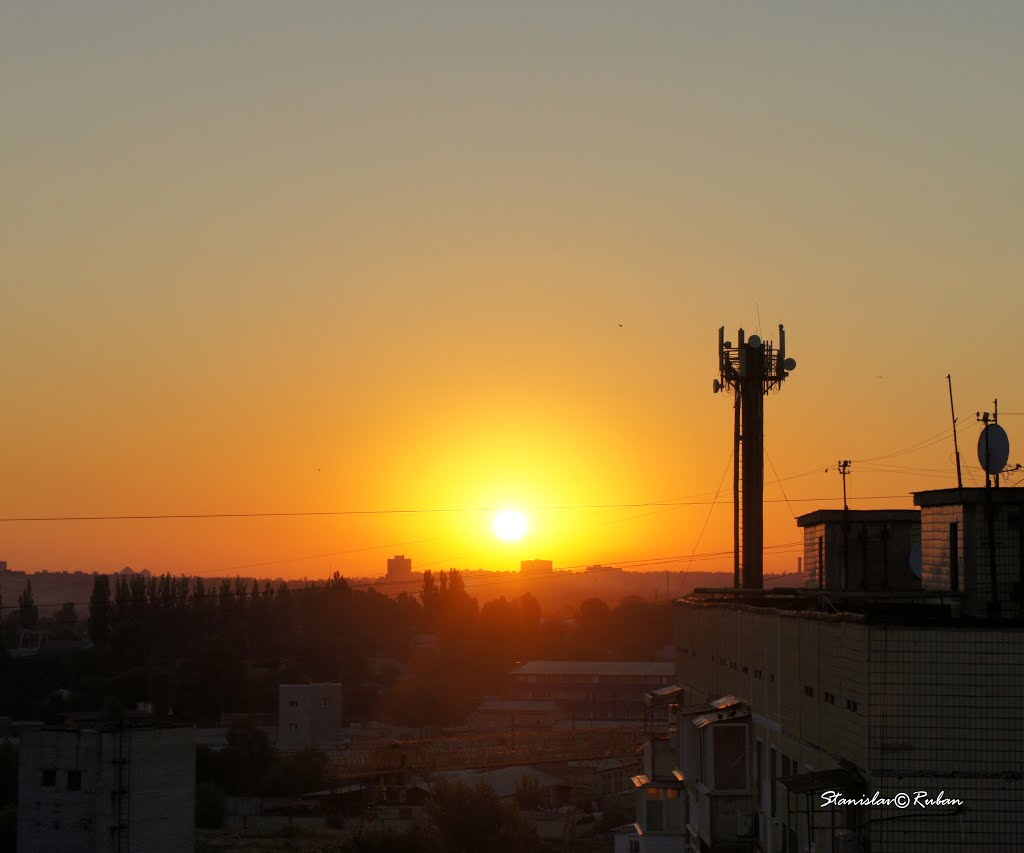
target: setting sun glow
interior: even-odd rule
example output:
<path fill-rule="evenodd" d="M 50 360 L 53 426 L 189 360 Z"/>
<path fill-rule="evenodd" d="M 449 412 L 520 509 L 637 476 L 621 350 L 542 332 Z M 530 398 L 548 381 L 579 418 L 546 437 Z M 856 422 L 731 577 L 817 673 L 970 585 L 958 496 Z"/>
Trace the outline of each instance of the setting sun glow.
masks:
<path fill-rule="evenodd" d="M 528 531 L 529 523 L 525 514 L 519 510 L 509 509 L 500 511 L 495 515 L 492 525 L 494 532 L 500 539 L 510 542 L 522 539 Z"/>

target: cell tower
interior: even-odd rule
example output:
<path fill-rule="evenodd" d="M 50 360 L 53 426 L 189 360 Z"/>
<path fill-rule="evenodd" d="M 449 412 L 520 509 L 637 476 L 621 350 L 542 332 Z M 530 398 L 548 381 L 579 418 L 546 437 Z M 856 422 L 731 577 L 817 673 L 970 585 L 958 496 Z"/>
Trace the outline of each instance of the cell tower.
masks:
<path fill-rule="evenodd" d="M 780 323 L 778 349 L 769 341 L 763 341 L 755 334 L 746 339 L 743 329 L 739 329 L 736 347 L 724 339 L 724 326 L 719 331 L 719 357 L 720 377 L 713 382 L 714 393 L 730 388 L 735 394 L 734 445 L 734 584 L 735 588 L 758 589 L 763 587 L 764 396 L 771 390 L 779 388 L 797 363 L 785 355 L 785 331 Z"/>

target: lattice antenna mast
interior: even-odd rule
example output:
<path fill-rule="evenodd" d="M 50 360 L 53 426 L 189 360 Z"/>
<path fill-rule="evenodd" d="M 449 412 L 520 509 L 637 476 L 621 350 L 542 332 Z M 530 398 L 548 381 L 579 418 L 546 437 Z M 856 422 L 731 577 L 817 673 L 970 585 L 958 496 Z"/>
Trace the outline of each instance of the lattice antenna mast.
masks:
<path fill-rule="evenodd" d="M 723 326 L 719 331 L 719 378 L 713 382 L 714 391 L 731 390 L 735 393 L 734 447 L 734 586 L 749 589 L 763 588 L 764 397 L 770 390 L 779 388 L 796 366 L 795 360 L 786 357 L 785 328 L 779 324 L 779 348 L 755 335 L 746 338 L 743 329 L 739 329 L 736 346 L 725 340 Z"/>

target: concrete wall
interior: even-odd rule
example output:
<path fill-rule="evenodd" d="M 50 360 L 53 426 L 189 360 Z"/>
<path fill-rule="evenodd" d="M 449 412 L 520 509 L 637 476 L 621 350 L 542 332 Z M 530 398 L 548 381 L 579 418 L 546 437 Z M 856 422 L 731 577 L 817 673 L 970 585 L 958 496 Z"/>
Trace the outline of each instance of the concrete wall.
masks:
<path fill-rule="evenodd" d="M 341 736 L 342 720 L 342 685 L 337 683 L 318 683 L 302 685 L 279 685 L 279 729 L 277 747 L 283 751 L 298 751 L 308 749 L 329 749 L 337 746 Z"/>
<path fill-rule="evenodd" d="M 959 628 L 872 626 L 870 641 L 870 749 L 871 789 L 887 793 L 926 791 L 964 801 L 962 811 L 953 807 L 913 808 L 905 818 L 877 822 L 872 831 L 873 850 L 930 853 L 939 850 L 1024 850 L 1024 784 L 1020 778 L 1024 762 L 1021 709 L 1024 705 L 1024 628 Z M 900 812 L 889 807 L 872 809 L 871 817 L 901 818 Z"/>

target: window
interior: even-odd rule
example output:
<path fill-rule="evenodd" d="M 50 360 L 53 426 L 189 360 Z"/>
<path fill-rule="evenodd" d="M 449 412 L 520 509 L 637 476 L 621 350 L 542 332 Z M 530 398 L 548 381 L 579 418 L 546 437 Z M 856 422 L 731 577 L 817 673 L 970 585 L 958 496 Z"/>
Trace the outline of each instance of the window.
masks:
<path fill-rule="evenodd" d="M 326 707 L 329 706 L 330 702 L 329 697 L 323 696 L 325 697 L 321 697 L 321 703 L 322 707 Z"/>
<path fill-rule="evenodd" d="M 56 784 L 56 768 L 48 768 L 46 769 L 42 769 L 41 774 L 41 785 L 44 787 L 54 787 Z"/>
<path fill-rule="evenodd" d="M 681 792 L 678 788 L 647 787 L 646 792 L 646 830 L 650 832 L 677 831 L 683 829 L 682 801 Z"/>
<path fill-rule="evenodd" d="M 835 695 L 825 690 L 824 695 L 824 701 L 829 704 L 834 705 L 836 704 L 836 699 Z"/>
<path fill-rule="evenodd" d="M 846 699 L 846 708 L 850 711 L 856 713 L 858 710 L 858 704 L 855 700 Z"/>
<path fill-rule="evenodd" d="M 763 798 L 764 762 L 764 756 L 765 746 L 763 742 L 758 739 L 756 747 L 756 797 L 755 797 L 758 808 L 764 805 Z"/>
<path fill-rule="evenodd" d="M 814 698 L 814 688 L 809 685 L 804 685 L 804 693 L 806 697 L 810 698 Z"/>
<path fill-rule="evenodd" d="M 742 725 L 715 724 L 711 727 L 714 755 L 714 772 L 713 781 L 715 790 L 747 790 L 747 761 L 746 750 L 747 728 Z"/>
<path fill-rule="evenodd" d="M 81 790 L 82 784 L 82 772 L 79 770 L 69 770 L 67 776 L 67 790 Z"/>
<path fill-rule="evenodd" d="M 949 551 L 950 573 L 950 587 L 953 592 L 959 592 L 959 556 L 958 533 L 958 522 L 951 522 L 949 525 Z"/>
<path fill-rule="evenodd" d="M 646 821 L 646 830 L 655 832 L 662 831 L 664 827 L 663 789 L 652 787 L 648 787 L 646 793 L 647 802 Z"/>
<path fill-rule="evenodd" d="M 299 701 L 295 699 L 291 699 L 293 700 L 289 700 L 289 707 L 292 708 L 298 708 L 299 706 Z"/>

